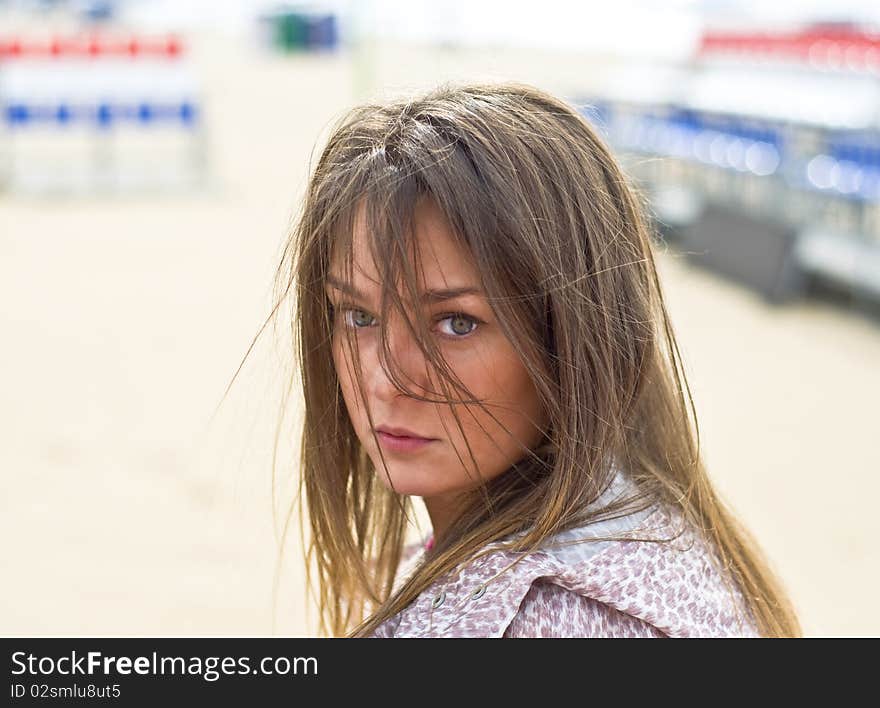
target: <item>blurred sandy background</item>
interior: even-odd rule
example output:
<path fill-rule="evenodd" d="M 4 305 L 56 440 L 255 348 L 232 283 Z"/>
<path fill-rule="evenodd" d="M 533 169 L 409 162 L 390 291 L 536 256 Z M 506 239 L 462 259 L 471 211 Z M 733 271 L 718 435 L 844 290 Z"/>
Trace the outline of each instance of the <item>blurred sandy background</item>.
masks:
<path fill-rule="evenodd" d="M 280 519 L 273 526 L 271 460 L 285 352 L 267 333 L 215 416 L 215 406 L 269 309 L 272 271 L 307 175 L 310 156 L 332 120 L 361 98 L 415 89 L 449 78 L 516 78 L 565 95 L 599 69 L 573 52 L 491 47 L 457 52 L 383 44 L 362 49 L 360 66 L 345 52 L 326 56 L 276 56 L 227 33 L 203 31 L 187 35 L 207 121 L 211 186 L 197 195 L 47 198 L 0 194 L 0 517 L 0 634 L 22 635 L 311 635 L 298 533 L 290 534 L 273 625 L 272 586 Z M 754 532 L 789 588 L 809 635 L 879 635 L 880 621 L 874 610 L 880 571 L 878 496 L 880 401 L 880 327 L 876 321 L 821 300 L 773 308 L 745 289 L 689 265 L 671 249 L 660 256 L 661 273 L 700 418 L 703 451 L 719 489 Z M 280 462 L 279 509 L 289 497 L 296 441 L 286 437 Z"/>

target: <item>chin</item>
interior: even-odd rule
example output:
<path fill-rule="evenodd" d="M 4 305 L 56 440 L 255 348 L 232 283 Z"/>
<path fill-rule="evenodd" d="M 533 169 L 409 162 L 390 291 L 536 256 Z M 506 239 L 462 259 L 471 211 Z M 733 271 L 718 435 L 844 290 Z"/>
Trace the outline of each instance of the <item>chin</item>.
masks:
<path fill-rule="evenodd" d="M 428 497 L 455 490 L 446 486 L 437 484 L 437 477 L 426 479 L 417 475 L 402 473 L 393 461 L 389 461 L 387 474 L 380 461 L 375 466 L 375 473 L 384 487 L 399 494 L 409 496 Z M 389 474 L 391 479 L 389 483 Z M 392 481 L 394 486 L 391 486 Z"/>
<path fill-rule="evenodd" d="M 437 493 L 437 490 L 430 487 L 430 485 L 421 484 L 411 480 L 401 480 L 394 475 L 393 469 L 390 469 L 392 482 L 394 486 L 392 487 L 383 469 L 379 468 L 377 473 L 383 486 L 389 490 L 407 496 L 420 496 L 418 497 L 430 496 Z"/>

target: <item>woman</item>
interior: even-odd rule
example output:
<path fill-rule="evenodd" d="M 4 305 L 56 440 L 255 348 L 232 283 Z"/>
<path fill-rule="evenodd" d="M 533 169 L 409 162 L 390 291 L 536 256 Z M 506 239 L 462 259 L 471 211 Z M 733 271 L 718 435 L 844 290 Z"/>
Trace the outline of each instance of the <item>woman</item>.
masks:
<path fill-rule="evenodd" d="M 654 266 L 649 228 L 639 201 L 607 148 L 580 114 L 564 102 L 525 84 L 443 86 L 419 97 L 354 108 L 335 127 L 311 178 L 303 209 L 278 268 L 279 300 L 295 298 L 293 326 L 304 395 L 301 484 L 310 533 L 309 558 L 317 572 L 323 632 L 352 636 L 792 636 L 801 633 L 793 610 L 755 544 L 715 494 L 700 459 L 698 430 L 689 418 L 685 392 L 693 410 Z M 428 544 L 406 545 L 415 498 L 421 498 L 433 525 Z"/>

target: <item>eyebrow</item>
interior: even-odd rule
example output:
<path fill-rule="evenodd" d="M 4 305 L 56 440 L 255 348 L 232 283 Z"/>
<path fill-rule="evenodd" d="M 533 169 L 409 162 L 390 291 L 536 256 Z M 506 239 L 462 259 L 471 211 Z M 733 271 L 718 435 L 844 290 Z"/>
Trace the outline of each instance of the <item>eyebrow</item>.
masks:
<path fill-rule="evenodd" d="M 427 289 L 421 294 L 420 299 L 423 303 L 434 302 L 440 302 L 466 295 L 484 295 L 484 291 L 479 288 L 470 286 L 445 289 Z M 332 275 L 327 275 L 327 283 L 338 290 L 351 296 L 366 300 L 366 296 L 350 284 L 340 280 Z"/>

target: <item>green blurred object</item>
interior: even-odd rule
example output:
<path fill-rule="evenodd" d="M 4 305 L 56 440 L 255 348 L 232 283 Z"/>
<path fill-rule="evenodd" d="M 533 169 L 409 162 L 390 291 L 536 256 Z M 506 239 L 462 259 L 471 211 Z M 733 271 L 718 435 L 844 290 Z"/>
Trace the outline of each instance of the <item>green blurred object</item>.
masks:
<path fill-rule="evenodd" d="M 301 51 L 306 49 L 308 38 L 308 26 L 305 17 L 298 13 L 284 13 L 275 17 L 275 46 L 282 51 Z"/>
<path fill-rule="evenodd" d="M 284 6 L 265 13 L 258 19 L 264 28 L 266 42 L 276 51 L 284 53 L 297 53 L 309 51 L 336 50 L 338 40 L 337 19 L 335 15 L 310 6 Z"/>

